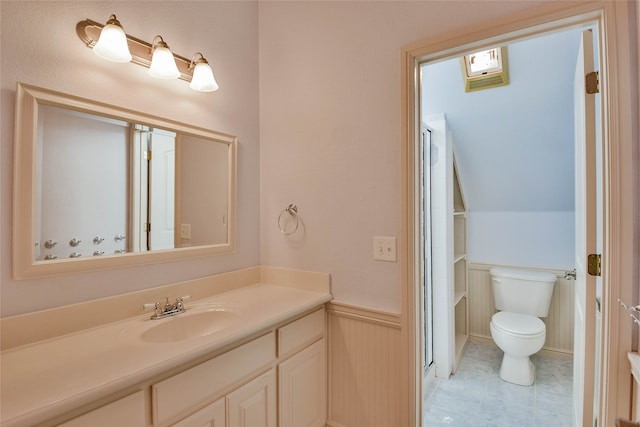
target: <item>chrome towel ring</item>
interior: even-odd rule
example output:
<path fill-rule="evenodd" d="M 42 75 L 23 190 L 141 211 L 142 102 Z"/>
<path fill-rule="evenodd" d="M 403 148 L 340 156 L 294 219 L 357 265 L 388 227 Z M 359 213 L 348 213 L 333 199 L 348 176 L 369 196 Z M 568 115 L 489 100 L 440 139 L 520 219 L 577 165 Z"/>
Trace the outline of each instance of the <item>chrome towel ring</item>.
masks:
<path fill-rule="evenodd" d="M 278 227 L 282 234 L 287 235 L 293 234 L 297 230 L 299 225 L 298 210 L 296 205 L 292 203 L 287 206 L 280 214 L 277 221 Z M 283 221 L 283 214 L 288 213 L 291 217 L 295 218 L 295 224 L 292 230 L 288 231 L 286 229 L 286 222 L 287 216 Z"/>

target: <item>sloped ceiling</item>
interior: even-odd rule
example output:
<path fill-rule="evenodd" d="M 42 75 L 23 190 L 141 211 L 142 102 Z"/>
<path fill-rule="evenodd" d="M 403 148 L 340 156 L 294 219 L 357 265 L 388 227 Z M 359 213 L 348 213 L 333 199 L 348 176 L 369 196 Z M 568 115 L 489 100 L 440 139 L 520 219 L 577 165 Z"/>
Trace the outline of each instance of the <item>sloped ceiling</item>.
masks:
<path fill-rule="evenodd" d="M 574 210 L 573 81 L 581 31 L 577 29 L 518 42 L 508 46 L 510 85 L 468 93 L 464 92 L 459 58 L 427 64 L 423 67 L 422 88 L 423 119 L 432 114 L 445 113 L 452 136 L 461 182 L 469 211 L 570 211 Z"/>

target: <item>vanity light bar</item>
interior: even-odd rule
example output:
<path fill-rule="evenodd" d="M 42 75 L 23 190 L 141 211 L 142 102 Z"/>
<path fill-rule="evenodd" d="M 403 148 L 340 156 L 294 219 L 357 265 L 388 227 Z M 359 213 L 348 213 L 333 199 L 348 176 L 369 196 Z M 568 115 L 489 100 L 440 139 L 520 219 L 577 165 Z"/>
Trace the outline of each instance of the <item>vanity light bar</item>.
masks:
<path fill-rule="evenodd" d="M 131 62 L 143 66 L 147 68 L 151 68 L 152 60 L 152 56 L 154 45 L 125 33 L 127 44 L 132 57 Z M 98 42 L 104 25 L 89 19 L 77 23 L 76 30 L 78 36 L 88 48 L 93 49 Z M 199 52 L 193 56 L 200 55 L 201 59 L 194 61 L 173 53 L 174 59 L 179 72 L 178 78 L 188 82 L 192 82 L 194 68 L 202 61 L 207 62 Z M 213 81 L 215 90 L 217 89 L 217 84 Z M 213 91 L 210 89 L 204 91 Z"/>

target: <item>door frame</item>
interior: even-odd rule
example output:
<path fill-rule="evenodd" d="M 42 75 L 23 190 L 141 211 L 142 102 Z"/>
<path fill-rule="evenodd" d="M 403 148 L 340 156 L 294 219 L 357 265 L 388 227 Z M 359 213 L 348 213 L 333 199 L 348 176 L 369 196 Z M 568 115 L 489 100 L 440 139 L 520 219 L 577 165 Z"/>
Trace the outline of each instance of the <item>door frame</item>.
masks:
<path fill-rule="evenodd" d="M 418 245 L 416 233 L 416 165 L 420 128 L 420 64 L 426 60 L 436 60 L 462 54 L 471 49 L 481 49 L 490 45 L 509 43 L 517 39 L 591 22 L 597 22 L 599 37 L 603 159 L 602 177 L 603 195 L 603 281 L 599 387 L 600 400 L 598 409 L 600 425 L 614 425 L 616 416 L 630 416 L 630 394 L 631 378 L 627 355 L 632 348 L 632 323 L 620 309 L 617 300 L 632 301 L 635 276 L 634 263 L 638 256 L 638 249 L 627 233 L 633 229 L 638 202 L 634 192 L 636 172 L 634 163 L 633 138 L 634 103 L 633 94 L 623 86 L 631 80 L 633 67 L 629 53 L 630 44 L 629 12 L 634 7 L 627 2 L 594 1 L 590 2 L 563 3 L 561 8 L 553 4 L 546 4 L 536 9 L 493 21 L 486 27 L 466 28 L 460 32 L 417 43 L 402 50 L 401 61 L 401 128 L 403 220 L 401 233 L 404 238 L 402 264 L 402 338 L 405 351 L 402 380 L 406 401 L 406 425 L 422 426 L 422 402 L 421 375 L 420 300 L 416 280 L 419 267 L 416 262 Z"/>

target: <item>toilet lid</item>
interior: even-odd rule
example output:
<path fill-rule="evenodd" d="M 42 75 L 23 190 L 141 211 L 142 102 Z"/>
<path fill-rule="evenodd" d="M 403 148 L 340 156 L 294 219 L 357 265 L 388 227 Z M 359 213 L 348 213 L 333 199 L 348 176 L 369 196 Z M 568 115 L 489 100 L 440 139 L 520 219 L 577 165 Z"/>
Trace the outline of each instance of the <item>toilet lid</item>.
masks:
<path fill-rule="evenodd" d="M 492 317 L 492 321 L 495 327 L 502 330 L 513 334 L 524 335 L 535 335 L 546 331 L 545 323 L 537 317 L 518 313 L 506 312 L 498 312 Z"/>

